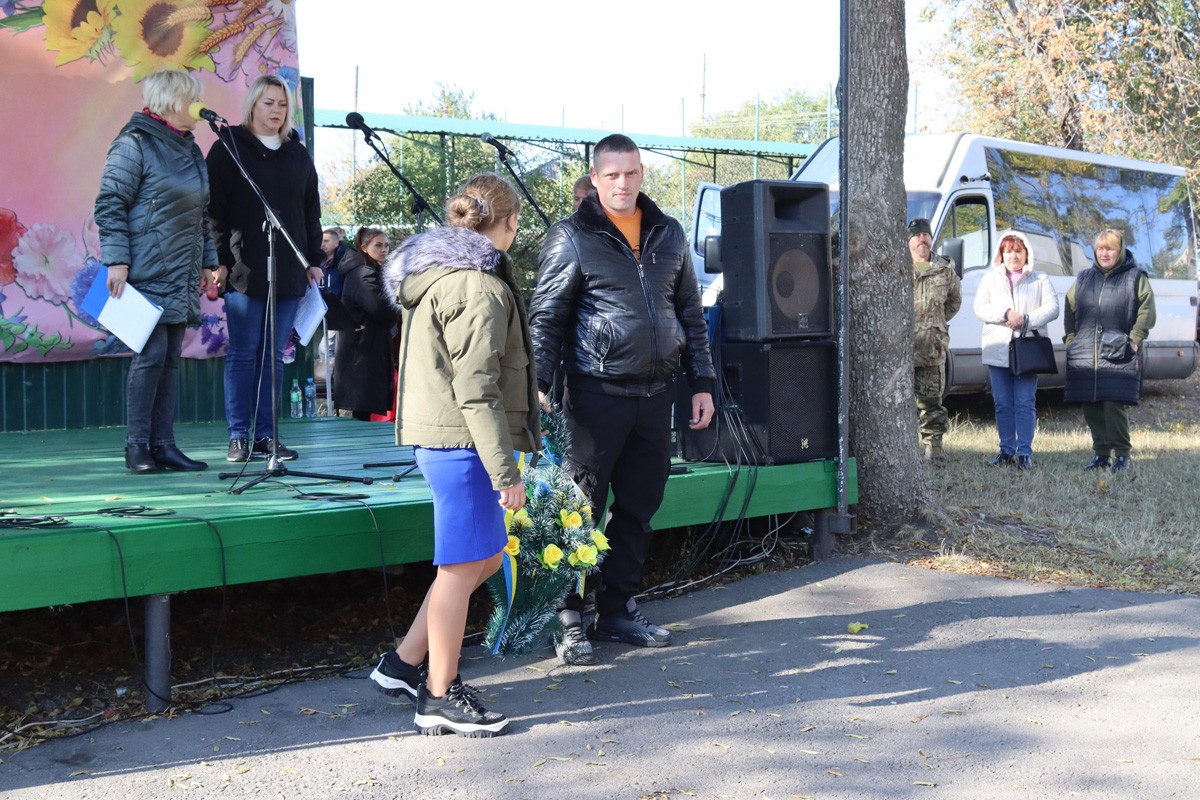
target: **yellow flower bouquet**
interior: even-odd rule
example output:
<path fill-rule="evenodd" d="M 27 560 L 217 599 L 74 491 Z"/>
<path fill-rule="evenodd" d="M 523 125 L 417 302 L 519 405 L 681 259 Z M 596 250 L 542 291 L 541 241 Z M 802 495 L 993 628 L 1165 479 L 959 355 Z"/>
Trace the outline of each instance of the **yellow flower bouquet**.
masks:
<path fill-rule="evenodd" d="M 521 474 L 527 493 L 527 505 L 520 511 L 509 515 L 509 536 L 504 558 L 509 564 L 487 583 L 495 604 L 486 628 L 485 645 L 495 653 L 503 654 L 528 652 L 541 644 L 548 625 L 557 624 L 556 609 L 567 593 L 580 591 L 584 577 L 597 570 L 609 547 L 607 540 L 595 527 L 588 498 L 558 462 L 557 452 L 552 452 L 533 466 L 525 466 Z M 561 421 L 547 419 L 542 423 L 551 431 L 558 430 L 561 442 Z M 547 436 L 548 451 L 557 442 Z"/>

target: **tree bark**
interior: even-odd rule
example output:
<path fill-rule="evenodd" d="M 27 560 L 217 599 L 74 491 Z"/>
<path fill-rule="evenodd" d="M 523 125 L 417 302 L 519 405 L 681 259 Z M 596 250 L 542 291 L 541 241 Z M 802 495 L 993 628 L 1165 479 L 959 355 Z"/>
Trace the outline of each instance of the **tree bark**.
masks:
<path fill-rule="evenodd" d="M 850 3 L 850 72 L 847 85 L 848 109 L 844 109 L 842 133 L 847 138 L 847 184 L 840 197 L 849 204 L 849 248 L 843 247 L 843 257 L 849 257 L 849 318 L 851 451 L 857 458 L 859 477 L 859 514 L 868 522 L 887 525 L 919 519 L 931 500 L 918 443 L 918 423 L 914 392 L 912 348 L 913 324 L 912 262 L 906 246 L 906 195 L 903 180 L 904 136 L 907 108 L 908 74 L 905 41 L 905 5 L 903 0 L 842 0 Z"/>

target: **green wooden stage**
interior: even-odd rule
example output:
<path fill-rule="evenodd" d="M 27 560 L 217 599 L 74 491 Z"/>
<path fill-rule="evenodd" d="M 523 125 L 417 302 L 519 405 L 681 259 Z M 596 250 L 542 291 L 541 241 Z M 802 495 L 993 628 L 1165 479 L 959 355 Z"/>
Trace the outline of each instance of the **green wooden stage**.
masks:
<path fill-rule="evenodd" d="M 0 434 L 4 474 L 0 498 L 0 612 L 124 597 L 159 597 L 189 590 L 430 560 L 432 513 L 428 489 L 417 470 L 395 481 L 404 466 L 364 468 L 365 464 L 411 462 L 411 450 L 394 446 L 392 425 L 337 418 L 281 421 L 281 440 L 302 453 L 287 469 L 374 479 L 371 485 L 284 475 L 263 482 L 238 494 L 229 493 L 235 482 L 217 476 L 240 467 L 224 461 L 226 442 L 224 423 L 177 425 L 177 439 L 184 452 L 210 463 L 208 472 L 132 475 L 123 468 L 123 427 Z M 662 507 L 652 522 L 657 529 L 710 524 L 723 506 L 725 520 L 825 509 L 837 506 L 837 462 L 820 462 L 732 469 L 723 464 L 686 463 L 691 472 L 671 476 Z M 238 486 L 266 470 L 263 460 L 250 461 Z M 849 503 L 858 501 L 853 460 L 848 478 Z M 147 636 L 168 634 L 161 618 L 154 632 L 147 624 Z"/>

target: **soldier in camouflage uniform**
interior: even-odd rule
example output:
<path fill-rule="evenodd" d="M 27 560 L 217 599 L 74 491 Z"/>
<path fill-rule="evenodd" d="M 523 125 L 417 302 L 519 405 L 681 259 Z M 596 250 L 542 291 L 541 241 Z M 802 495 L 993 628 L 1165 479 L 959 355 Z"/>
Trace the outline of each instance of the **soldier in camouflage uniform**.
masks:
<path fill-rule="evenodd" d="M 946 458 L 943 452 L 943 437 L 948 427 L 948 414 L 942 403 L 945 390 L 945 367 L 949 342 L 948 323 L 961 307 L 961 284 L 953 262 L 932 253 L 932 232 L 929 220 L 917 217 L 908 224 L 908 244 L 913 263 L 914 295 L 914 385 L 919 418 L 920 442 L 926 459 L 942 463 Z"/>

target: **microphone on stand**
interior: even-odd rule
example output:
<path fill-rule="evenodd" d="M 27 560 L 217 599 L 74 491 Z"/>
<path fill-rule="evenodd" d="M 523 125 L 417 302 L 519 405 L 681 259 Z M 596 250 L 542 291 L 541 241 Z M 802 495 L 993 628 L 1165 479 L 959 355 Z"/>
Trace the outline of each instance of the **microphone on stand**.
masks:
<path fill-rule="evenodd" d="M 202 102 L 193 102 L 188 109 L 189 116 L 193 119 L 198 121 L 202 120 L 207 121 L 213 124 L 221 124 L 228 125 L 228 121 L 223 117 L 218 114 Z"/>
<path fill-rule="evenodd" d="M 496 148 L 502 157 L 515 156 L 515 154 L 501 142 L 495 138 L 492 134 L 485 132 L 480 137 L 481 141 Z"/>
<path fill-rule="evenodd" d="M 347 114 L 345 121 L 348 127 L 359 130 L 364 134 L 365 139 L 369 140 L 372 138 L 380 138 L 371 127 L 365 123 L 363 116 L 357 112 L 351 112 Z"/>

